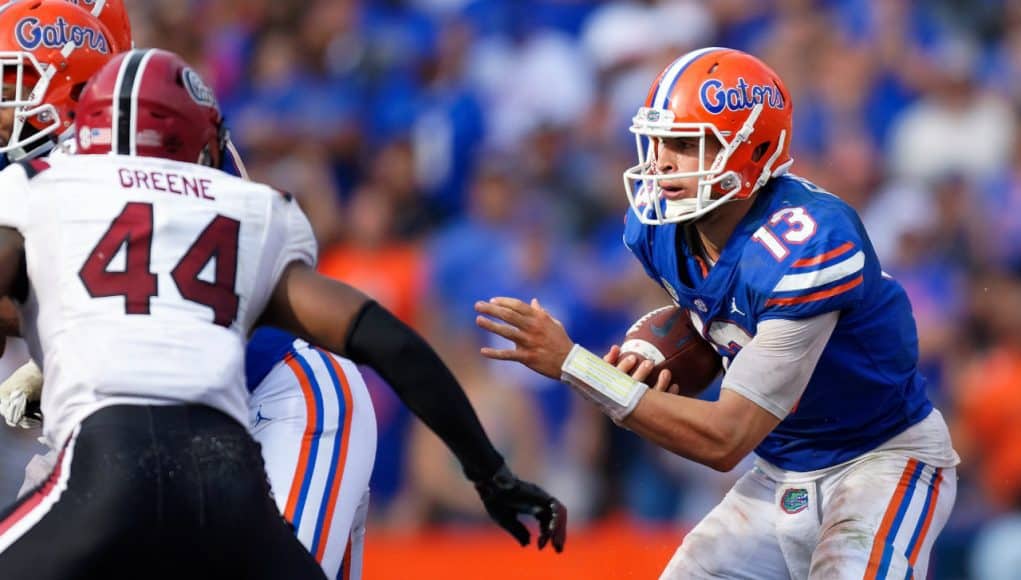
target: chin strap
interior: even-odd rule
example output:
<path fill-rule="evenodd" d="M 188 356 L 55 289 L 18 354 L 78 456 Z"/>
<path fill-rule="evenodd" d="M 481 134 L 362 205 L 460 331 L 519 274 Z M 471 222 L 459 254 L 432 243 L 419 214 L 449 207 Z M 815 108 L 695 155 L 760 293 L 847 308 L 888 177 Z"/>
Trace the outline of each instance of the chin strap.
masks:
<path fill-rule="evenodd" d="M 228 132 L 223 149 L 230 154 L 234 164 L 242 178 L 246 180 L 250 180 L 246 167 L 236 147 L 230 138 Z"/>
<path fill-rule="evenodd" d="M 774 173 L 772 167 L 782 152 L 786 138 L 786 132 L 785 130 L 780 133 L 774 153 L 767 161 L 753 187 L 753 192 L 757 190 L 767 182 L 772 177 L 784 173 L 793 161 L 792 159 L 778 167 Z"/>
<path fill-rule="evenodd" d="M 245 165 L 237 148 L 231 138 L 230 132 L 224 121 L 221 121 L 218 131 L 218 140 L 220 157 L 217 169 L 223 169 L 226 161 L 225 157 L 229 155 L 240 177 L 247 181 L 251 181 Z M 208 147 L 203 150 L 203 156 L 209 157 Z"/>

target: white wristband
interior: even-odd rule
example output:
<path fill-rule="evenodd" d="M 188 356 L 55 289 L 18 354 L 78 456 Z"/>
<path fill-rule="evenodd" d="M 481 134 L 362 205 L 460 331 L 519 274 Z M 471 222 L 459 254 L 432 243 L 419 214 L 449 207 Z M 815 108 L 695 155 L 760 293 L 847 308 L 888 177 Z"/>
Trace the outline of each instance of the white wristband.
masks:
<path fill-rule="evenodd" d="M 574 344 L 561 369 L 561 379 L 580 391 L 582 395 L 596 403 L 605 413 L 618 423 L 627 417 L 634 409 L 643 395 L 649 390 L 648 386 L 624 373 L 580 345 Z"/>

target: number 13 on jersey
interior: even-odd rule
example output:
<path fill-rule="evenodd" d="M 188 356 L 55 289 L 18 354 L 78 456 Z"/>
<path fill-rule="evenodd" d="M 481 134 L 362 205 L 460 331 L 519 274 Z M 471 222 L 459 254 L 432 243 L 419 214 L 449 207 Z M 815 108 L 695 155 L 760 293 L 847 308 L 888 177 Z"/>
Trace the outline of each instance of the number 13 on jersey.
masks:
<path fill-rule="evenodd" d="M 781 261 L 789 255 L 788 244 L 801 244 L 811 238 L 817 231 L 817 225 L 814 219 L 807 213 L 803 207 L 791 207 L 775 212 L 767 223 L 754 232 L 752 239 L 761 244 L 770 252 L 777 261 Z M 788 228 L 781 238 L 771 229 L 782 222 L 786 223 Z"/>
<path fill-rule="evenodd" d="M 125 314 L 150 315 L 150 299 L 158 294 L 158 274 L 151 271 L 151 251 L 153 243 L 153 207 L 152 203 L 128 202 L 90 253 L 78 274 L 87 291 L 94 298 L 124 296 Z M 238 314 L 239 298 L 235 291 L 240 221 L 217 214 L 198 236 L 169 273 L 181 296 L 187 300 L 209 307 L 213 312 L 215 324 L 227 327 L 232 324 Z M 108 268 L 122 246 L 126 246 L 124 271 L 112 271 Z M 202 280 L 199 275 L 211 260 L 215 260 L 213 282 Z"/>

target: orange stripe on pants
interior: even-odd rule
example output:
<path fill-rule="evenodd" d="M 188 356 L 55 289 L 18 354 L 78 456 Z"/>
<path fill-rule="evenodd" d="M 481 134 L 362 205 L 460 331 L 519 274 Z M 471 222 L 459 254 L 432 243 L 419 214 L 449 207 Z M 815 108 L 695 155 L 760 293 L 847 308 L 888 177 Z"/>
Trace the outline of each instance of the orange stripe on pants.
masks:
<path fill-rule="evenodd" d="M 921 548 L 923 544 L 937 505 L 943 475 L 941 469 L 937 469 L 934 481 L 932 483 L 933 488 L 928 511 L 925 515 L 923 524 L 915 545 L 909 556 L 909 566 L 913 569 Z"/>
<path fill-rule="evenodd" d="M 289 353 L 284 360 L 299 382 L 306 405 L 306 426 L 302 439 L 302 443 L 284 514 L 286 520 L 293 523 L 296 508 L 300 495 L 302 482 L 310 459 L 312 442 L 315 435 L 315 428 L 317 421 L 315 399 L 310 380 L 301 365 L 296 361 L 294 353 Z"/>
<path fill-rule="evenodd" d="M 317 348 L 322 355 L 329 361 L 340 383 L 343 394 L 345 406 L 345 412 L 340 454 L 338 460 L 338 472 L 334 479 L 329 493 L 323 527 L 319 532 L 320 536 L 317 551 L 315 555 L 316 560 L 321 562 L 323 557 L 329 536 L 333 515 L 342 481 L 347 455 L 351 429 L 351 422 L 353 411 L 353 396 L 347 378 L 337 361 L 330 353 Z"/>
<path fill-rule="evenodd" d="M 867 580 L 871 580 L 876 578 L 886 544 L 886 539 L 901 504 L 905 500 L 904 496 L 918 461 L 913 459 L 909 459 L 886 510 L 880 527 L 874 540 L 864 578 Z"/>

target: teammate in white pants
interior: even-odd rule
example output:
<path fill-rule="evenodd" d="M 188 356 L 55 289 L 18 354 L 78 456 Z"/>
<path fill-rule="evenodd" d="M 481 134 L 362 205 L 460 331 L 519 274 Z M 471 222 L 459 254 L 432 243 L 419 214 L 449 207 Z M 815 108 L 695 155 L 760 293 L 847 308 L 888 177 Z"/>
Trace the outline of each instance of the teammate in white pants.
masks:
<path fill-rule="evenodd" d="M 256 331 L 248 345 L 246 371 L 249 387 L 253 389 L 250 401 L 249 430 L 261 446 L 271 484 L 279 510 L 293 526 L 299 538 L 323 567 L 329 577 L 360 578 L 369 495 L 369 484 L 376 448 L 376 421 L 370 397 L 361 374 L 353 362 L 315 347 L 280 330 L 264 327 Z"/>

